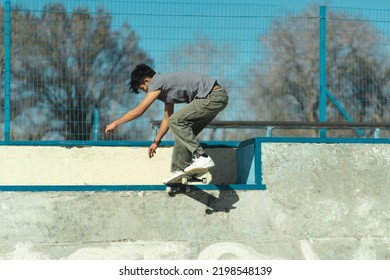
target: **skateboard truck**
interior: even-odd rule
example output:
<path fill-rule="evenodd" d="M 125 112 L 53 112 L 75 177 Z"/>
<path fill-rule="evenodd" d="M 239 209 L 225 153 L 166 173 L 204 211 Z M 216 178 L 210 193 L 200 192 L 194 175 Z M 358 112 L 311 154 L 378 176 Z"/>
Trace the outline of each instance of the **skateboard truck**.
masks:
<path fill-rule="evenodd" d="M 200 174 L 194 174 L 188 173 L 190 174 L 185 174 L 181 179 L 181 183 L 184 185 L 189 185 L 204 184 L 208 184 L 210 183 L 212 179 L 212 176 L 208 171 Z"/>
<path fill-rule="evenodd" d="M 187 185 L 182 185 L 177 183 L 177 184 L 169 186 L 166 187 L 166 192 L 170 194 L 173 193 L 181 192 L 188 193 L 191 191 L 191 187 Z"/>
<path fill-rule="evenodd" d="M 208 182 L 208 178 L 204 177 L 202 178 L 198 178 L 198 176 L 190 176 L 186 177 L 183 177 L 181 180 L 182 184 L 186 185 L 187 184 L 193 182 L 198 182 L 203 184 L 207 184 Z"/>
<path fill-rule="evenodd" d="M 178 180 L 179 181 L 167 183 L 166 192 L 170 193 L 183 192 L 187 193 L 191 191 L 191 189 L 190 185 L 204 184 L 205 185 L 210 183 L 212 179 L 212 175 L 208 172 L 201 174 L 186 174 Z"/>

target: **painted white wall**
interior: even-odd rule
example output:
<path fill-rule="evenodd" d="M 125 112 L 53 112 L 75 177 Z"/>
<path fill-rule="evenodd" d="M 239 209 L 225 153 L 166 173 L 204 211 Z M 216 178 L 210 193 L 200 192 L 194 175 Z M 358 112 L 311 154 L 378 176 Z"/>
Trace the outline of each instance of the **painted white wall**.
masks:
<path fill-rule="evenodd" d="M 147 154 L 148 147 L 108 147 L 104 146 L 84 147 L 74 147 L 70 148 L 55 146 L 0 146 L 0 185 L 150 185 L 162 185 L 162 179 L 169 175 L 173 147 L 160 147 L 154 157 L 150 159 Z M 214 178 L 214 183 L 235 183 L 235 152 L 233 148 L 225 148 L 226 151 L 209 151 L 213 158 L 220 166 L 212 171 Z M 230 168 L 225 171 L 226 166 Z"/>

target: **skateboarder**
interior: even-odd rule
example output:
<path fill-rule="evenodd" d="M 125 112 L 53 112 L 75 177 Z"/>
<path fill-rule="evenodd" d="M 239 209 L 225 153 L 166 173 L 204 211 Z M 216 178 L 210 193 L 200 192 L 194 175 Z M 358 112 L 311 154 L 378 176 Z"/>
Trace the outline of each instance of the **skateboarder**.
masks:
<path fill-rule="evenodd" d="M 195 137 L 228 105 L 228 96 L 226 91 L 218 84 L 216 80 L 204 74 L 189 72 L 179 72 L 167 74 L 156 73 L 152 68 L 144 64 L 140 64 L 135 68 L 131 74 L 130 89 L 137 93 L 141 88 L 146 94 L 145 98 L 135 107 L 116 120 L 106 126 L 105 132 L 108 136 L 119 125 L 134 120 L 142 115 L 157 98 L 165 104 L 163 118 L 159 130 L 154 141 L 148 150 L 149 158 L 153 157 L 162 139 L 170 128 L 175 137 L 171 166 L 171 175 L 163 180 L 164 185 L 176 178 L 181 178 L 186 172 L 191 173 L 196 173 L 196 170 L 210 168 L 214 166 L 213 160 L 206 154 Z M 174 103 L 189 103 L 178 111 L 174 113 Z"/>

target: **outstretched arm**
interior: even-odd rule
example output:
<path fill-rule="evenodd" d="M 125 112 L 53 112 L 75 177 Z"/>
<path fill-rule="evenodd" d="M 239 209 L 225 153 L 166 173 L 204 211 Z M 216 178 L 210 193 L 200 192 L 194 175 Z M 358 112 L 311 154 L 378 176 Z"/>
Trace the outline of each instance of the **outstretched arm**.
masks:
<path fill-rule="evenodd" d="M 148 152 L 149 158 L 152 158 L 156 152 L 156 148 L 157 149 L 159 144 L 169 129 L 168 122 L 169 117 L 173 114 L 174 110 L 174 104 L 165 104 L 164 112 L 164 116 L 161 122 L 159 131 L 157 134 L 155 139 L 151 146 L 149 147 Z"/>
<path fill-rule="evenodd" d="M 136 107 L 132 109 L 116 120 L 107 125 L 105 131 L 106 135 L 110 135 L 110 134 L 117 126 L 122 124 L 133 120 L 141 116 L 150 106 L 156 99 L 159 95 L 160 94 L 160 90 L 159 90 L 148 93 L 146 96 Z"/>

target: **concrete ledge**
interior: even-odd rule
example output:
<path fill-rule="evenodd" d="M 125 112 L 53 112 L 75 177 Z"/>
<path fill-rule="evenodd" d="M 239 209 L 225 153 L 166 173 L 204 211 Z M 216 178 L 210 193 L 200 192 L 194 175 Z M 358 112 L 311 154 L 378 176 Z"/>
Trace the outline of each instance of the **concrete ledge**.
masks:
<path fill-rule="evenodd" d="M 159 148 L 155 157 L 150 160 L 147 155 L 147 146 L 134 147 L 116 146 L 109 147 L 105 146 L 78 147 L 44 146 L 8 146 L 2 145 L 0 149 L 0 182 L 1 190 L 8 191 L 12 190 L 19 191 L 57 190 L 61 191 L 68 190 L 129 190 L 133 188 L 137 190 L 143 189 L 156 190 L 162 188 L 162 179 L 169 175 L 172 150 L 172 146 L 164 146 Z M 236 148 L 231 146 L 213 145 L 209 143 L 205 150 L 211 155 L 216 163 L 216 167 L 211 170 L 213 177 L 213 183 L 217 185 L 224 184 L 236 184 Z"/>
<path fill-rule="evenodd" d="M 165 186 L 160 183 L 169 173 L 173 142 L 165 142 L 157 151 L 156 156 L 150 160 L 147 156 L 147 149 L 150 143 L 140 143 L 140 146 L 130 145 L 126 146 L 122 145 L 114 146 L 103 145 L 99 146 L 58 146 L 0 145 L 0 164 L 5 167 L 0 170 L 0 191 L 120 191 L 165 190 Z M 261 174 L 260 140 L 252 139 L 242 143 L 236 142 L 207 142 L 201 143 L 216 163 L 216 167 L 211 170 L 213 180 L 211 185 L 196 186 L 204 190 L 239 189 L 245 190 L 258 189 L 265 189 L 258 174 Z"/>

